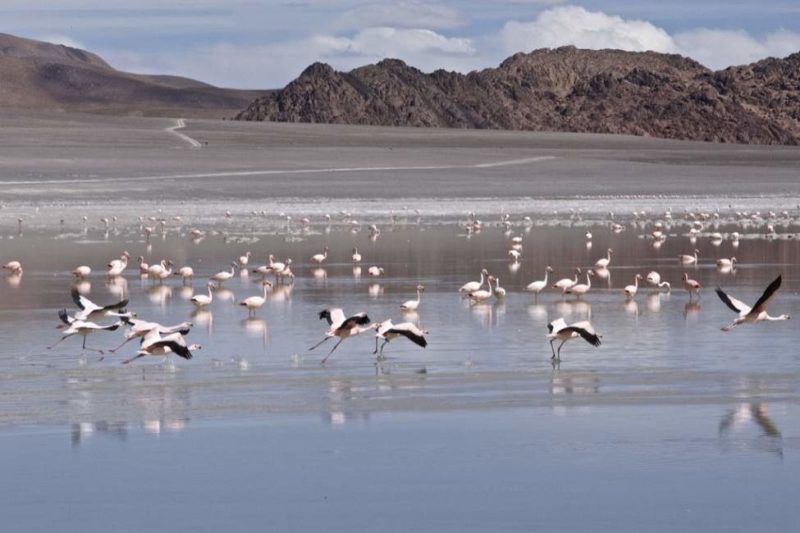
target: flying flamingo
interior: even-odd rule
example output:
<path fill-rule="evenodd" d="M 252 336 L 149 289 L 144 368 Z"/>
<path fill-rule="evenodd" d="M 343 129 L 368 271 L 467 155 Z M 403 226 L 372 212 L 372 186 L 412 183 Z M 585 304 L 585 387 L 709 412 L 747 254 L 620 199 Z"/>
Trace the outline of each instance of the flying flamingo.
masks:
<path fill-rule="evenodd" d="M 721 288 L 717 287 L 716 292 L 720 299 L 732 310 L 739 315 L 730 325 L 722 327 L 722 331 L 729 331 L 740 324 L 755 323 L 765 321 L 776 321 L 789 320 L 790 316 L 785 314 L 775 317 L 769 315 L 766 310 L 767 303 L 772 299 L 780 287 L 782 282 L 782 277 L 779 275 L 765 290 L 759 299 L 755 303 L 752 308 L 725 293 Z"/>
<path fill-rule="evenodd" d="M 382 357 L 384 348 L 392 339 L 403 336 L 424 349 L 428 345 L 425 336 L 428 332 L 420 329 L 410 322 L 401 323 L 396 325 L 390 320 L 385 321 L 375 325 L 377 331 L 376 336 L 376 347 L 373 354 L 378 354 L 379 359 Z M 380 352 L 378 346 L 379 339 L 383 339 L 384 342 L 380 345 Z"/>
<path fill-rule="evenodd" d="M 364 327 L 371 321 L 365 312 L 359 313 L 350 317 L 345 317 L 343 310 L 339 308 L 331 308 L 319 312 L 319 318 L 324 319 L 328 322 L 329 328 L 324 339 L 309 349 L 309 351 L 313 350 L 331 338 L 338 336 L 339 340 L 321 362 L 324 365 L 332 354 L 344 339 L 355 336 L 372 328 L 368 326 Z"/>
<path fill-rule="evenodd" d="M 156 328 L 146 334 L 138 352 L 134 357 L 122 361 L 122 364 L 126 365 L 139 358 L 149 355 L 163 356 L 168 357 L 172 353 L 188 360 L 193 357 L 192 351 L 200 350 L 202 347 L 198 344 L 187 345 L 182 333 L 175 333 L 162 337 Z"/>
<path fill-rule="evenodd" d="M 82 349 L 95 351 L 103 355 L 104 351 L 86 347 L 86 342 L 88 335 L 98 331 L 114 331 L 119 328 L 122 323 L 121 321 L 108 325 L 99 325 L 93 322 L 83 320 L 68 316 L 67 312 L 64 308 L 57 313 L 60 319 L 66 327 L 61 338 L 47 349 L 51 349 L 69 337 L 80 334 L 83 338 Z"/>

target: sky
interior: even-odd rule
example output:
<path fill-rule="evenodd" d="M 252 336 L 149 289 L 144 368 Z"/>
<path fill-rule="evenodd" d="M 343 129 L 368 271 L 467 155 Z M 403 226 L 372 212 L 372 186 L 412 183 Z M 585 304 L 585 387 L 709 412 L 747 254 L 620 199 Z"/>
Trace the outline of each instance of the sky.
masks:
<path fill-rule="evenodd" d="M 495 66 L 512 53 L 571 44 L 584 48 L 617 48 L 635 51 L 650 50 L 687 55 L 714 69 L 755 61 L 770 56 L 783 57 L 800 50 L 800 0 L 460 0 L 56 0 L 0 0 L 0 32 L 84 48 L 100 55 L 118 69 L 136 72 L 183 75 L 222 86 L 259 89 L 282 87 L 313 62 L 322 61 L 345 70 L 391 57 L 398 58 L 426 72 L 441 68 L 463 72 Z"/>

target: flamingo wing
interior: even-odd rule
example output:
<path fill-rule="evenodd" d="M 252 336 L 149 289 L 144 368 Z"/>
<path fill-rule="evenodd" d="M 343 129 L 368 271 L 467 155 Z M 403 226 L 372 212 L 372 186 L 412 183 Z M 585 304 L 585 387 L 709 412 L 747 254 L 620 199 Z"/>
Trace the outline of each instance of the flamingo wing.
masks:
<path fill-rule="evenodd" d="M 403 336 L 419 346 L 425 348 L 427 345 L 427 341 L 425 338 L 425 333 L 410 322 L 395 325 L 385 333 L 395 333 Z"/>
<path fill-rule="evenodd" d="M 721 300 L 733 311 L 740 314 L 746 314 L 750 312 L 751 308 L 738 299 L 732 297 L 724 292 L 721 288 L 717 287 L 715 291 Z"/>
<path fill-rule="evenodd" d="M 582 337 L 585 341 L 592 345 L 596 347 L 600 346 L 601 342 L 600 337 L 595 333 L 591 332 L 586 329 L 580 327 L 572 326 L 567 326 L 560 331 L 567 332 L 572 332 L 576 333 Z"/>
<path fill-rule="evenodd" d="M 765 290 L 761 297 L 757 301 L 754 305 L 751 312 L 759 313 L 763 311 L 769 301 L 775 294 L 780 287 L 782 282 L 782 277 L 780 274 Z"/>
<path fill-rule="evenodd" d="M 556 333 L 567 327 L 567 325 L 563 317 L 555 320 L 548 324 L 547 326 L 549 333 Z"/>
<path fill-rule="evenodd" d="M 337 329 L 342 330 L 348 330 L 353 328 L 358 325 L 364 325 L 369 324 L 370 320 L 366 313 L 359 313 L 352 316 L 343 321 Z"/>
<path fill-rule="evenodd" d="M 71 295 L 72 299 L 77 306 L 82 310 L 89 310 L 89 311 L 101 309 L 99 306 L 81 294 L 79 292 L 76 288 L 71 288 Z"/>
<path fill-rule="evenodd" d="M 344 322 L 346 318 L 342 309 L 338 308 L 333 308 L 329 309 L 325 309 L 319 312 L 319 319 L 323 319 L 327 320 L 328 324 L 332 326 L 336 324 L 340 324 Z"/>
<path fill-rule="evenodd" d="M 188 360 L 194 356 L 189 349 L 184 345 L 174 340 L 162 340 L 149 345 L 149 349 L 165 348 L 169 348 L 172 352 L 181 357 Z"/>
<path fill-rule="evenodd" d="M 65 324 L 69 326 L 70 325 L 74 322 L 75 322 L 75 319 L 69 316 L 65 308 L 58 311 L 58 313 L 59 319 Z"/>

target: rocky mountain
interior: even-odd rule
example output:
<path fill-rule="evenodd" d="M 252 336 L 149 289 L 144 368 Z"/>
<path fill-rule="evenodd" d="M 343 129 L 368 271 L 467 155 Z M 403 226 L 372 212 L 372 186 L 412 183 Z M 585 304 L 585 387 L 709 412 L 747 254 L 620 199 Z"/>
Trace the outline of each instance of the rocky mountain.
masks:
<path fill-rule="evenodd" d="M 151 76 L 128 73 L 116 70 L 98 56 L 86 51 L 65 46 L 0 34 L 0 108 L 95 112 L 115 114 L 203 116 L 224 117 L 239 111 L 264 92 L 223 89 L 190 79 L 173 76 Z"/>
<path fill-rule="evenodd" d="M 326 64 L 314 63 L 283 89 L 261 96 L 235 117 L 240 120 L 256 120 L 350 124 L 530 130 L 630 134 L 669 138 L 737 143 L 800 144 L 800 54 L 715 72 L 688 58 L 651 52 L 638 53 L 615 50 L 587 50 L 565 47 L 513 55 L 496 68 L 462 74 L 440 70 L 427 74 L 394 59 L 340 73 Z"/>

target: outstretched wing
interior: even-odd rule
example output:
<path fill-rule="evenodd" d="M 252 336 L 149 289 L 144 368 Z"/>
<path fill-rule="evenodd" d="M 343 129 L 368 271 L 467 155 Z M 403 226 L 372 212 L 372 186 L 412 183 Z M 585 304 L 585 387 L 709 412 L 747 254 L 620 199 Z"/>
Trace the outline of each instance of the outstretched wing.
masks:
<path fill-rule="evenodd" d="M 153 349 L 163 347 L 169 348 L 172 352 L 181 357 L 188 360 L 194 357 L 187 347 L 173 340 L 163 340 L 152 344 L 149 348 Z"/>
<path fill-rule="evenodd" d="M 568 326 L 567 325 L 563 317 L 555 320 L 548 324 L 547 323 L 547 327 L 549 332 L 550 333 L 558 332 Z"/>
<path fill-rule="evenodd" d="M 90 300 L 84 296 L 80 294 L 78 290 L 74 286 L 71 290 L 71 296 L 75 304 L 82 310 L 91 310 L 100 309 L 100 307 Z"/>
<path fill-rule="evenodd" d="M 116 303 L 107 305 L 102 308 L 103 311 L 108 311 L 119 310 L 124 311 L 124 309 L 127 305 L 129 301 L 128 299 L 124 299 Z"/>
<path fill-rule="evenodd" d="M 427 345 L 427 341 L 424 336 L 425 333 L 410 322 L 398 324 L 389 329 L 387 333 L 396 333 L 405 337 L 419 346 L 425 348 Z"/>
<path fill-rule="evenodd" d="M 333 308 L 329 309 L 325 309 L 319 313 L 319 319 L 326 319 L 329 325 L 340 324 L 345 321 L 345 316 L 343 310 L 339 308 Z"/>
<path fill-rule="evenodd" d="M 716 293 L 722 301 L 724 303 L 732 310 L 737 313 L 744 313 L 746 314 L 750 312 L 750 307 L 745 304 L 741 301 L 730 296 L 724 292 L 721 288 L 717 287 L 715 290 Z"/>
<path fill-rule="evenodd" d="M 597 334 L 580 327 L 577 327 L 573 325 L 562 329 L 561 331 L 568 332 L 574 332 L 581 336 L 585 341 L 592 345 L 596 347 L 600 346 L 601 342 L 600 338 Z"/>
<path fill-rule="evenodd" d="M 780 287 L 782 282 L 782 277 L 780 274 L 765 290 L 761 297 L 757 301 L 754 305 L 751 312 L 759 313 L 763 311 L 769 301 L 774 295 Z"/>
<path fill-rule="evenodd" d="M 344 330 L 348 330 L 353 328 L 358 325 L 365 325 L 370 323 L 370 320 L 366 313 L 359 313 L 352 316 L 343 321 L 337 329 Z"/>

